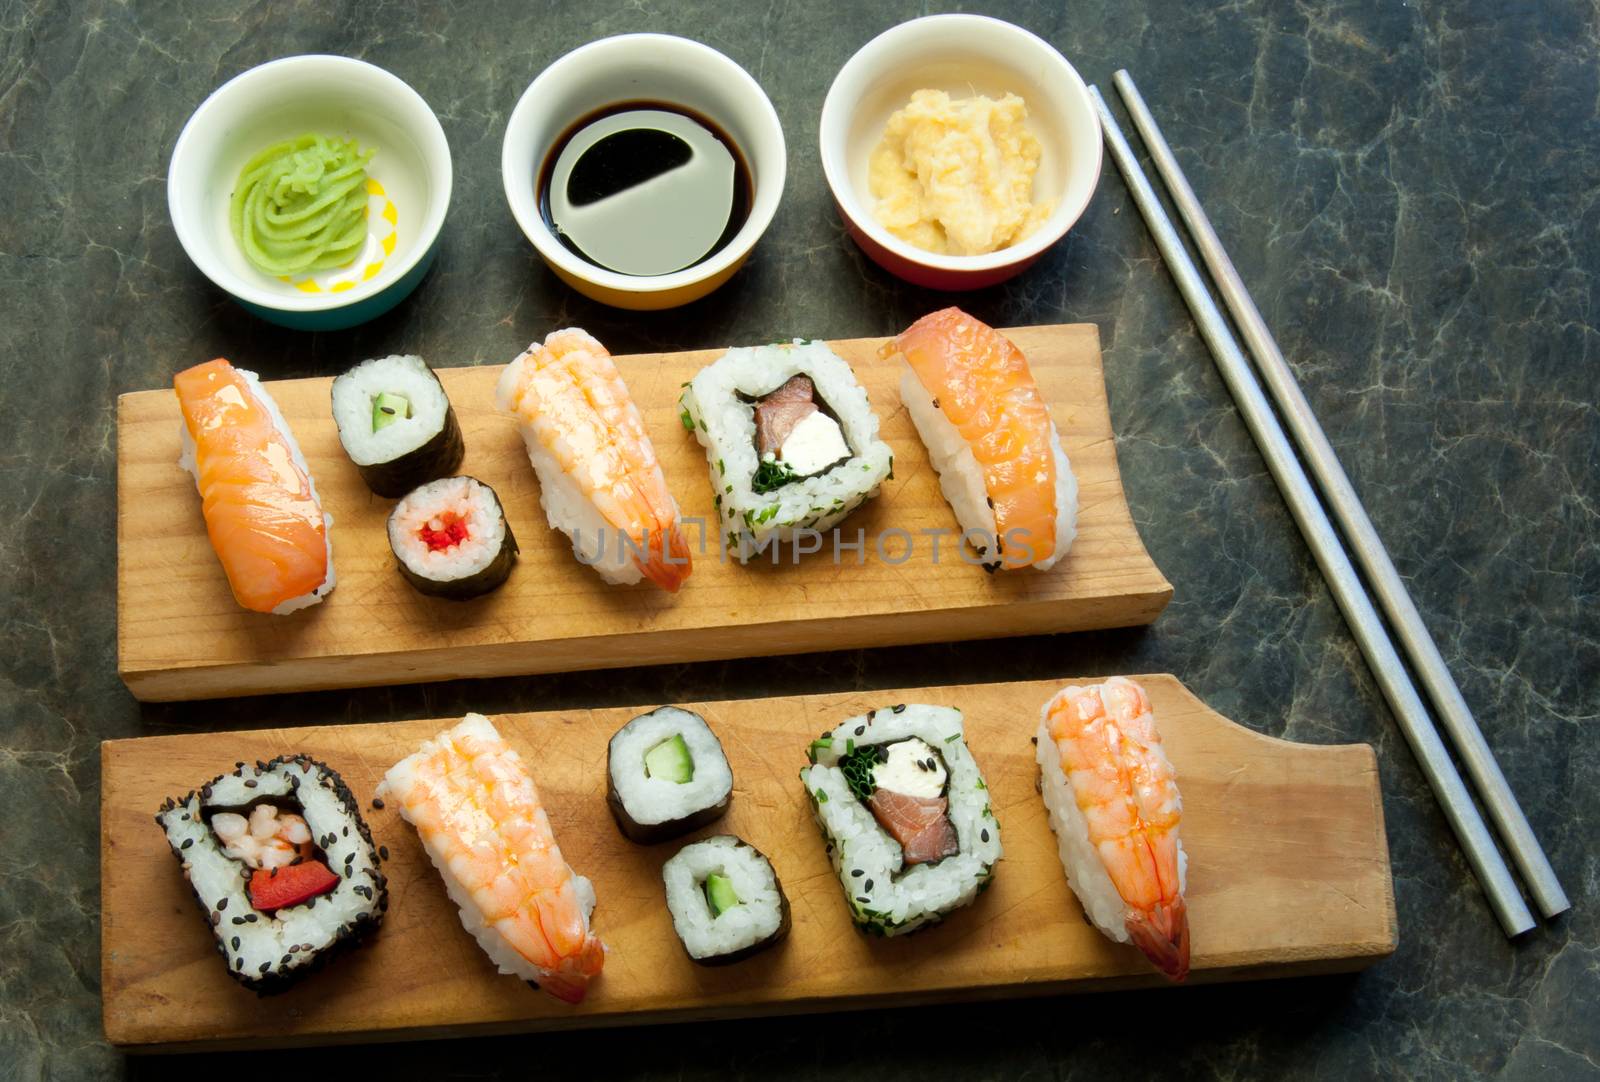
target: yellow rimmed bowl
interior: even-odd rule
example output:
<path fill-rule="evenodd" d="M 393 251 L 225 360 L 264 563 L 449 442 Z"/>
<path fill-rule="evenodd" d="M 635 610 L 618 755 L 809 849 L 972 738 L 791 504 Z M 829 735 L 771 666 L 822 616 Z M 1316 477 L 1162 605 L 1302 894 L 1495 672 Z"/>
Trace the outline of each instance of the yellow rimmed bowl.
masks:
<path fill-rule="evenodd" d="M 199 271 L 249 311 L 275 324 L 302 330 L 336 330 L 363 323 L 393 308 L 414 290 L 431 265 L 452 192 L 453 172 L 448 143 L 436 116 L 419 94 L 397 76 L 364 61 L 332 55 L 301 55 L 274 60 L 244 72 L 215 90 L 189 119 L 175 144 L 168 172 L 168 208 L 180 243 Z M 235 240 L 229 218 L 231 196 L 243 166 L 262 149 L 309 132 L 355 140 L 361 148 L 376 151 L 368 169 L 368 240 L 363 252 L 350 266 L 312 275 L 276 277 L 252 267 Z"/>
<path fill-rule="evenodd" d="M 668 309 L 704 297 L 727 281 L 743 264 L 775 215 L 786 180 L 786 145 L 777 113 L 759 84 L 737 63 L 706 45 L 681 37 L 649 33 L 623 35 L 594 41 L 559 58 L 533 80 L 510 115 L 502 147 L 502 174 L 506 197 L 516 221 L 550 269 L 575 290 L 599 302 L 628 310 Z M 579 257 L 556 237 L 540 212 L 537 186 L 542 166 L 555 143 L 582 119 L 607 106 L 636 100 L 674 104 L 710 119 L 733 139 L 750 170 L 753 187 L 749 217 L 730 243 L 699 264 L 662 276 L 634 276 L 607 270 Z"/>

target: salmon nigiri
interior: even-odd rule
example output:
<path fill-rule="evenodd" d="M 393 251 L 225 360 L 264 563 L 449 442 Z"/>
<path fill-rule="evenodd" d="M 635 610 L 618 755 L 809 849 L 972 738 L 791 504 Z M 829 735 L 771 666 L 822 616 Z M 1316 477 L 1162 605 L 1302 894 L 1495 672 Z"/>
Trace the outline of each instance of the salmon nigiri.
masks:
<path fill-rule="evenodd" d="M 552 332 L 542 344 L 536 342 L 506 367 L 496 387 L 497 406 L 516 415 L 541 489 L 540 500 L 551 526 L 567 533 L 580 560 L 593 566 L 610 583 L 637 583 L 642 577 L 674 593 L 691 574 L 690 552 L 680 525 L 680 514 L 639 413 L 608 350 L 584 330 L 573 328 Z"/>
<path fill-rule="evenodd" d="M 576 874 L 563 858 L 532 777 L 517 752 L 508 745 L 487 717 L 469 713 L 459 724 L 424 742 L 419 750 L 390 768 L 378 789 L 379 796 L 398 801 L 401 816 L 414 825 L 423 846 L 442 877 L 464 925 L 502 972 L 520 976 L 570 1004 L 583 1001 L 589 982 L 602 971 L 606 947 L 590 930 L 589 921 L 596 899 L 591 881 Z"/>
<path fill-rule="evenodd" d="M 988 571 L 1031 566 L 1046 571 L 1065 555 L 1074 537 L 1078 498 L 1077 484 L 1055 426 L 1021 350 L 1001 333 L 953 306 L 925 316 L 882 348 L 884 358 L 901 357 L 908 367 L 901 381 L 901 396 L 940 477 L 942 491 L 956 515 L 965 539 Z"/>
<path fill-rule="evenodd" d="M 237 369 L 221 357 L 178 373 L 173 380 L 182 415 L 180 465 L 196 477 L 208 534 L 238 603 L 251 611 L 285 614 L 318 602 L 334 587 L 330 535 L 331 517 L 324 514 L 305 460 L 279 409 L 253 373 Z"/>
<path fill-rule="evenodd" d="M 1175 982 L 1185 979 L 1190 965 L 1189 929 L 1184 892 L 1187 859 L 1179 835 L 1182 805 L 1172 765 L 1165 754 L 1148 697 L 1138 683 L 1115 676 L 1099 685 L 1065 687 L 1044 705 L 1036 741 L 1042 793 L 1069 883 L 1091 921 L 1112 940 L 1136 945 L 1154 965 Z"/>

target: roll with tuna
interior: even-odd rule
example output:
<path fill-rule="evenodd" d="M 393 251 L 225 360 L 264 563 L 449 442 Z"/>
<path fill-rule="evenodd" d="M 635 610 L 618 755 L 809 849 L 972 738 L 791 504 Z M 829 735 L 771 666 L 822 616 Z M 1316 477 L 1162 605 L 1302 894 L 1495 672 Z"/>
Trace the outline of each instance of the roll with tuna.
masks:
<path fill-rule="evenodd" d="M 499 587 L 509 575 L 520 550 L 494 490 L 474 478 L 462 476 L 428 482 L 409 493 L 395 506 L 388 519 L 388 537 L 402 576 L 421 593 L 453 600 L 469 600 Z"/>
<path fill-rule="evenodd" d="M 781 941 L 790 931 L 790 910 L 781 883 L 765 855 L 733 835 L 719 835 L 686 845 L 663 866 L 665 894 L 674 929 L 692 961 L 709 966 L 736 963 Z"/>
<path fill-rule="evenodd" d="M 664 706 L 628 721 L 612 738 L 608 746 L 608 804 L 623 835 L 640 844 L 654 844 L 685 834 L 719 818 L 731 805 L 733 775 L 719 740 L 700 714 L 670 706 Z"/>
<path fill-rule="evenodd" d="M 920 928 L 971 902 L 988 886 L 1003 851 L 983 775 L 966 745 L 961 711 L 946 707 L 902 704 L 851 718 L 810 744 L 809 763 L 800 773 L 854 923 L 866 932 L 893 937 Z"/>
<path fill-rule="evenodd" d="M 437 377 L 421 357 L 396 355 L 361 362 L 334 380 L 332 387 L 332 410 L 341 444 L 372 492 L 386 498 L 397 498 L 426 482 L 449 476 L 459 468 L 464 455 L 464 440 L 446 392 Z"/>
<path fill-rule="evenodd" d="M 222 774 L 182 797 L 167 799 L 155 818 L 180 865 L 232 978 L 262 995 L 281 991 L 378 928 L 387 907 L 386 883 L 370 833 L 352 793 L 332 767 L 303 755 L 287 755 Z"/>
<path fill-rule="evenodd" d="M 727 552 L 744 562 L 776 543 L 794 540 L 803 530 L 827 531 L 876 494 L 883 481 L 892 475 L 892 451 L 879 437 L 879 423 L 866 392 L 847 363 L 821 342 L 795 342 L 790 344 L 731 349 L 687 383 L 680 400 L 682 422 L 702 444 L 707 455 L 723 544 Z"/>

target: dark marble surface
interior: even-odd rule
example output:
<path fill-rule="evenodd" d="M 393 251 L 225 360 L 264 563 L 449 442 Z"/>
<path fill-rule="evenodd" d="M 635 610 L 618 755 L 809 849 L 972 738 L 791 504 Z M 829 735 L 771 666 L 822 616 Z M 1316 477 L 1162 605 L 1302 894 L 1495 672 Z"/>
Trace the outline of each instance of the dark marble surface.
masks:
<path fill-rule="evenodd" d="M 831 75 L 858 45 L 924 5 L 621 3 L 0 2 L 0 597 L 0 1075 L 7 1079 L 153 1078 L 189 1068 L 241 1079 L 282 1076 L 281 1058 L 124 1059 L 99 1039 L 97 741 L 176 729 L 401 717 L 959 680 L 1171 670 L 1220 710 L 1259 730 L 1309 742 L 1369 741 L 1379 749 L 1401 928 L 1398 954 L 1360 976 L 881 1014 L 319 1052 L 307 1069 L 457 1079 L 522 1077 L 549 1067 L 656 1078 L 975 1077 L 1574 1077 L 1600 1070 L 1600 928 L 1594 907 L 1597 738 L 1597 507 L 1600 227 L 1600 32 L 1594 4 L 1194 3 L 1002 3 L 990 10 L 1047 36 L 1096 83 L 1124 64 L 1134 71 L 1324 422 L 1575 901 L 1575 912 L 1513 945 L 1502 938 L 1114 172 L 1069 240 L 1023 278 L 962 301 L 994 324 L 1086 319 L 1100 324 L 1120 458 L 1134 514 L 1177 599 L 1148 631 L 141 709 L 117 681 L 114 654 L 114 395 L 166 384 L 174 368 L 225 353 L 273 376 L 329 374 L 360 357 L 405 350 L 445 363 L 499 363 L 556 324 L 582 323 L 619 351 L 891 332 L 944 300 L 887 278 L 849 246 L 827 204 L 815 148 L 817 117 Z M 437 110 L 457 157 L 457 189 L 438 266 L 413 301 L 365 329 L 310 337 L 257 324 L 208 286 L 181 253 L 166 217 L 165 162 L 183 119 L 213 86 L 257 62 L 307 50 L 356 54 L 410 81 Z M 643 28 L 696 35 L 745 64 L 770 92 L 790 139 L 790 187 L 752 264 L 711 301 L 642 317 L 599 309 L 559 285 L 516 229 L 500 193 L 498 147 L 508 109 L 541 66 L 586 39 Z M 981 1040 L 963 1049 L 938 1034 L 970 1019 Z"/>

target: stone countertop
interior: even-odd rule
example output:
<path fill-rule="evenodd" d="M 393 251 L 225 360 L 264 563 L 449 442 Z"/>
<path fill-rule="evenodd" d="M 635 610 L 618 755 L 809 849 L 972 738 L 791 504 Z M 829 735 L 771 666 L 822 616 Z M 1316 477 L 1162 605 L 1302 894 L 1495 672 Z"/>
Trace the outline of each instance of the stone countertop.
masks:
<path fill-rule="evenodd" d="M 1177 591 L 1170 609 L 1147 630 L 161 707 L 137 705 L 115 676 L 114 403 L 117 393 L 166 385 L 174 369 L 223 353 L 275 377 L 334 373 L 358 357 L 416 351 L 440 363 L 500 363 L 555 325 L 583 324 L 619 352 L 892 332 L 947 299 L 889 279 L 851 247 L 829 205 L 815 150 L 818 111 L 831 76 L 857 46 L 926 5 L 651 3 L 120 3 L 0 3 L 0 367 L 0 593 L 0 1069 L 6 1079 L 152 1078 L 188 1068 L 239 1080 L 282 1075 L 280 1061 L 259 1056 L 125 1059 L 100 1041 L 97 832 L 99 740 L 186 729 L 380 719 L 925 683 L 1167 670 L 1240 723 L 1297 741 L 1370 741 L 1380 757 L 1401 933 L 1396 955 L 1359 976 L 866 1014 L 316 1052 L 320 1068 L 395 1077 L 522 1078 L 535 1066 L 664 1078 L 1158 1077 L 1570 1077 L 1600 1070 L 1600 929 L 1594 905 L 1597 797 L 1582 781 L 1599 761 L 1596 600 L 1600 220 L 1600 31 L 1592 4 L 1389 4 L 996 3 L 987 10 L 1037 31 L 1103 87 L 1119 65 L 1133 70 L 1354 480 L 1575 902 L 1575 912 L 1511 945 L 1502 937 L 1111 165 L 1083 222 L 1030 273 L 960 301 L 991 324 L 1090 320 L 1100 326 L 1122 471 L 1144 542 Z M 322 51 L 368 58 L 407 79 L 437 110 L 456 156 L 456 191 L 437 266 L 412 301 L 367 327 L 339 334 L 293 334 L 257 323 L 208 285 L 182 254 L 166 216 L 165 162 L 184 118 L 221 81 L 273 56 Z M 645 29 L 694 35 L 743 63 L 769 91 L 790 137 L 790 180 L 781 210 L 749 266 L 713 298 L 673 312 L 637 316 L 591 305 L 551 277 L 513 223 L 500 190 L 499 140 L 512 103 L 545 63 L 592 37 Z M 971 1043 L 929 1036 L 940 1027 L 971 1026 Z"/>

